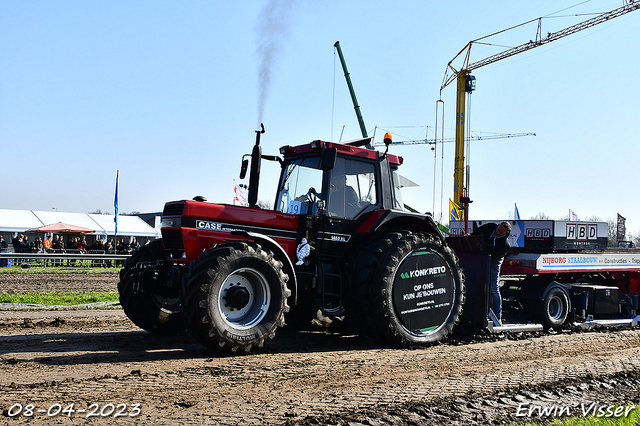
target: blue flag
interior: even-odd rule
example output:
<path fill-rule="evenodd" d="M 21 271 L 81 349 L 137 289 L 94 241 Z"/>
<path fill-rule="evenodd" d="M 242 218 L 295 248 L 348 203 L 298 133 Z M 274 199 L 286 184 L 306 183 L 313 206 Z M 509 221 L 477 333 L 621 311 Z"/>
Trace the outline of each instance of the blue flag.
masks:
<path fill-rule="evenodd" d="M 517 206 L 518 205 L 514 203 L 515 207 L 514 220 L 521 220 L 519 212 Z"/>
<path fill-rule="evenodd" d="M 116 178 L 115 197 L 114 201 L 115 213 L 114 221 L 115 223 L 115 234 L 117 234 L 118 222 L 118 212 L 119 208 L 118 203 L 118 187 L 119 171 L 118 169 Z"/>

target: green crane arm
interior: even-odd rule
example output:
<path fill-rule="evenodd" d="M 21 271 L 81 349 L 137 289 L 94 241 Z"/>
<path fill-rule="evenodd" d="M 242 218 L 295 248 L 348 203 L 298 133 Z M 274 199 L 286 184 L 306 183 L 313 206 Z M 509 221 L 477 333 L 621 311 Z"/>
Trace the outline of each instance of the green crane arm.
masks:
<path fill-rule="evenodd" d="M 345 77 L 352 100 L 356 114 L 359 125 L 362 133 L 363 138 L 367 138 L 368 136 L 366 128 L 364 122 L 352 83 L 342 51 L 340 45 L 339 40 L 333 45 L 337 50 L 341 63 L 344 73 Z M 373 147 L 369 144 L 366 147 L 370 149 Z"/>

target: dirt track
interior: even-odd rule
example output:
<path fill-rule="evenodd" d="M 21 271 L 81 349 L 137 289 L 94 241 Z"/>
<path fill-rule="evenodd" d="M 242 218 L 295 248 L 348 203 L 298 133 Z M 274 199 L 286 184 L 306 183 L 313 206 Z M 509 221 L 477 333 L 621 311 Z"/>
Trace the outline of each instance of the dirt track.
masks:
<path fill-rule="evenodd" d="M 428 349 L 404 350 L 380 347 L 356 336 L 318 331 L 296 332 L 283 327 L 259 355 L 222 357 L 207 351 L 187 336 L 161 337 L 138 330 L 117 310 L 0 312 L 0 406 L 3 411 L 0 424 L 20 424 L 29 419 L 31 424 L 71 424 L 67 416 L 50 417 L 47 413 L 74 403 L 74 409 L 96 409 L 108 415 L 112 403 L 123 414 L 135 414 L 139 403 L 140 414 L 134 417 L 87 417 L 89 412 L 72 414 L 74 424 L 284 424 L 406 425 L 411 424 L 495 424 L 510 420 L 528 420 L 517 416 L 537 407 L 556 407 L 577 416 L 598 400 L 597 408 L 612 403 L 638 402 L 640 398 L 640 330 L 549 334 L 512 339 L 495 337 L 467 342 L 462 337 Z M 115 288 L 117 275 L 104 275 L 101 286 Z M 40 287 L 55 287 L 56 277 L 40 276 L 48 284 L 35 284 Z M 34 416 L 24 417 L 24 406 L 34 404 Z M 7 291 L 4 273 L 0 274 L 0 291 Z M 85 276 L 77 276 L 78 286 L 85 289 L 87 283 L 80 283 Z M 20 409 L 16 404 L 23 405 L 23 413 L 9 417 Z"/>
<path fill-rule="evenodd" d="M 101 273 L 78 272 L 74 273 L 0 273 L 0 292 L 18 292 L 22 293 L 59 291 L 64 292 L 72 291 L 85 292 L 93 291 L 104 292 L 117 291 L 117 285 L 119 278 L 118 270 L 110 268 Z"/>

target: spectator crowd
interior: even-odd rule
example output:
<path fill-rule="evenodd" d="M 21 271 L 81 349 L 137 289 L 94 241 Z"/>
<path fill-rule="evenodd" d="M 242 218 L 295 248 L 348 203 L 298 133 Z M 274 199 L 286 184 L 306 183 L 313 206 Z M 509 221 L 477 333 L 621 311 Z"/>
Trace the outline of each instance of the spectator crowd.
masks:
<path fill-rule="evenodd" d="M 98 238 L 90 247 L 85 236 L 68 236 L 65 244 L 63 235 L 46 236 L 44 240 L 39 236 L 32 240 L 26 235 L 22 234 L 18 234 L 11 243 L 15 253 L 77 253 L 84 254 L 89 252 L 98 253 L 114 253 L 114 245 L 113 238 L 109 238 L 105 240 Z M 115 254 L 130 254 L 141 246 L 134 236 L 130 239 L 121 238 L 115 248 Z M 9 245 L 0 234 L 0 249 L 7 249 Z"/>
<path fill-rule="evenodd" d="M 120 238 L 118 243 L 114 246 L 114 238 L 102 239 L 98 236 L 90 246 L 86 236 L 64 235 L 50 235 L 31 237 L 24 234 L 18 234 L 12 239 L 10 245 L 0 233 L 0 252 L 5 252 L 43 254 L 52 254 L 51 259 L 40 258 L 39 264 L 57 266 L 76 266 L 85 264 L 91 266 L 118 266 L 124 261 L 120 260 L 87 259 L 83 260 L 73 257 L 55 258 L 56 254 L 74 255 L 91 254 L 103 254 L 108 255 L 112 254 L 127 255 L 139 248 L 140 244 L 135 237 L 126 237 Z M 31 264 L 35 259 L 22 258 L 13 263 L 22 264 Z M 0 266 L 11 266 L 10 260 L 0 259 Z"/>

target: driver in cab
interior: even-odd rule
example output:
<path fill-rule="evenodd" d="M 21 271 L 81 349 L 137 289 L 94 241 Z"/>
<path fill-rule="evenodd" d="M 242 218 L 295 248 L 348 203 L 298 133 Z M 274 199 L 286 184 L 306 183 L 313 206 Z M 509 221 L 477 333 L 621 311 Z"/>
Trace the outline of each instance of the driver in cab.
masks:
<path fill-rule="evenodd" d="M 334 169 L 331 174 L 328 205 L 328 211 L 330 215 L 341 217 L 353 217 L 360 211 L 359 204 L 359 198 L 355 190 L 347 184 L 346 175 L 337 171 Z"/>

